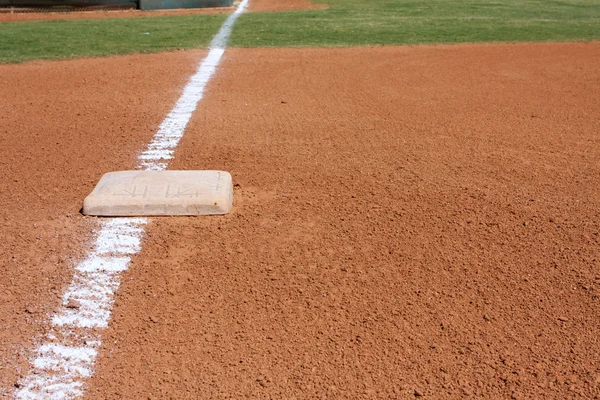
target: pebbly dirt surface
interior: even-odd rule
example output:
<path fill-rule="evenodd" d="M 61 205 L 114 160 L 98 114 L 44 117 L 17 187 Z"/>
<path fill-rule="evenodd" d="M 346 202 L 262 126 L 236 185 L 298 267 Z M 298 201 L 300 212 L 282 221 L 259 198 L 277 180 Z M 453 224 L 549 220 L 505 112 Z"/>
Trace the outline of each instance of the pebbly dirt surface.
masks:
<path fill-rule="evenodd" d="M 0 13 L 0 22 L 32 21 L 37 20 L 58 20 L 81 19 L 125 18 L 155 17 L 162 16 L 192 15 L 207 14 L 227 14 L 233 12 L 234 7 L 216 7 L 212 8 L 192 9 L 156 10 L 151 11 L 131 10 L 95 11 L 87 11 L 64 13 Z M 326 5 L 314 4 L 308 0 L 253 0 L 249 6 L 249 11 L 263 12 L 274 11 L 283 11 L 326 8 Z"/>
<path fill-rule="evenodd" d="M 84 217 L 79 213 L 84 197 L 91 191 L 102 174 L 111 170 L 132 169 L 136 164 L 136 155 L 151 138 L 156 129 L 179 95 L 180 88 L 192 73 L 203 51 L 69 61 L 25 63 L 21 65 L 0 65 L 0 193 L 0 224 L 2 231 L 0 246 L 0 351 L 0 397 L 13 390 L 19 376 L 28 372 L 28 359 L 36 342 L 42 339 L 51 313 L 59 306 L 65 286 L 71 281 L 74 266 L 87 252 L 96 220 Z"/>
<path fill-rule="evenodd" d="M 66 13 L 65 12 L 45 13 L 40 12 L 18 13 L 0 13 L 0 22 L 32 21 L 37 20 L 59 20 L 82 19 L 126 18 L 154 17 L 163 16 L 191 15 L 204 14 L 225 14 L 233 12 L 233 7 L 219 7 L 215 8 L 191 9 L 155 10 L 151 11 L 131 10 L 91 11 L 78 11 Z"/>
<path fill-rule="evenodd" d="M 234 212 L 224 217 L 153 219 L 143 250 L 125 275 L 87 399 L 154 398 L 338 398 L 342 399 L 389 398 L 593 398 L 600 395 L 600 352 L 598 311 L 600 304 L 600 138 L 600 43 L 568 44 L 470 45 L 331 49 L 228 49 L 225 61 L 199 107 L 177 151 L 171 169 L 224 169 L 232 172 L 236 186 Z"/>
<path fill-rule="evenodd" d="M 274 11 L 288 11 L 295 10 L 316 9 L 320 9 L 328 7 L 322 4 L 315 4 L 309 0 L 252 0 L 249 5 L 249 11 L 263 12 Z"/>

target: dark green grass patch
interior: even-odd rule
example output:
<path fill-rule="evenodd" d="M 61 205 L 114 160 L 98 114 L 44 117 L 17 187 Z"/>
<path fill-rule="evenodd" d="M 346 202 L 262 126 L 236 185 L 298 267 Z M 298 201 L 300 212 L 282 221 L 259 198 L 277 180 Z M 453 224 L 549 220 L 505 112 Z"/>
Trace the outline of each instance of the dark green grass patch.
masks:
<path fill-rule="evenodd" d="M 0 23 L 0 63 L 21 62 L 36 59 L 53 59 L 100 56 L 134 53 L 144 53 L 180 49 L 201 48 L 206 47 L 225 19 L 226 15 L 192 15 L 125 19 L 107 19 L 17 22 Z"/>
<path fill-rule="evenodd" d="M 252 13 L 243 15 L 235 26 L 231 45 L 243 47 L 280 46 L 334 46 L 485 42 L 560 41 L 600 39 L 600 0 L 426 0 L 314 0 L 327 5 L 329 9 L 270 13 Z"/>

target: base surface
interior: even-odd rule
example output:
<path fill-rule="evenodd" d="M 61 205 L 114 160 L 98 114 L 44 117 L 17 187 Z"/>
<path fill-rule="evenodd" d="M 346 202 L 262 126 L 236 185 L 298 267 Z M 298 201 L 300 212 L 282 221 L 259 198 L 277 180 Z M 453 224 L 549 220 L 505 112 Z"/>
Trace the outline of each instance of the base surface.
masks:
<path fill-rule="evenodd" d="M 231 210 L 233 197 L 232 177 L 228 172 L 222 171 L 204 170 L 206 171 L 128 171 L 110 172 L 103 175 L 91 194 L 85 198 L 83 208 L 83 214 L 98 216 L 155 216 L 178 215 L 203 215 L 226 214 Z"/>

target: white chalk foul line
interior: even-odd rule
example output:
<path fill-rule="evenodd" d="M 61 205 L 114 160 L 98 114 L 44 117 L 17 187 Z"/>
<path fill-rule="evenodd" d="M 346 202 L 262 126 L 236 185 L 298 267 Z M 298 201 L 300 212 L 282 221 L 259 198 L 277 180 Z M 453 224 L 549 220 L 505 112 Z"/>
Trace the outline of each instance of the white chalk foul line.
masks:
<path fill-rule="evenodd" d="M 76 266 L 74 276 L 62 300 L 62 306 L 51 319 L 52 330 L 33 354 L 33 372 L 20 380 L 13 397 L 19 399 L 41 399 L 58 400 L 82 397 L 85 389 L 85 379 L 92 376 L 95 362 L 101 343 L 102 331 L 108 327 L 115 294 L 120 284 L 120 274 L 128 268 L 131 256 L 139 252 L 141 248 L 141 242 L 148 220 L 144 218 L 117 218 L 103 220 L 97 233 L 93 249 L 87 257 Z M 234 23 L 247 7 L 248 0 L 243 0 L 223 24 L 211 43 L 209 52 L 185 87 L 183 93 L 172 110 L 161 124 L 152 141 L 138 157 L 138 169 L 151 170 L 162 170 L 166 169 L 192 115 L 203 96 L 206 86 L 213 76 L 225 50 Z"/>
<path fill-rule="evenodd" d="M 147 221 L 143 218 L 128 218 L 103 220 L 90 254 L 76 266 L 73 279 L 63 296 L 62 306 L 51 320 L 52 330 L 43 343 L 36 351 L 33 361 L 33 373 L 23 379 L 14 395 L 18 399 L 72 399 L 83 395 L 84 378 L 90 378 L 101 340 L 101 331 L 108 326 L 114 295 L 119 286 L 121 272 L 127 269 L 131 255 L 139 251 L 141 238 Z"/>
<path fill-rule="evenodd" d="M 140 163 L 138 168 L 148 170 L 165 170 L 173 156 L 174 150 L 178 144 L 192 115 L 203 95 L 207 84 L 213 76 L 225 50 L 227 41 L 231 33 L 232 28 L 239 15 L 245 11 L 248 0 L 243 0 L 232 15 L 230 15 L 211 42 L 210 51 L 199 67 L 196 73 L 192 76 L 183 93 L 172 110 L 161 124 L 151 143 L 147 147 L 139 156 Z"/>

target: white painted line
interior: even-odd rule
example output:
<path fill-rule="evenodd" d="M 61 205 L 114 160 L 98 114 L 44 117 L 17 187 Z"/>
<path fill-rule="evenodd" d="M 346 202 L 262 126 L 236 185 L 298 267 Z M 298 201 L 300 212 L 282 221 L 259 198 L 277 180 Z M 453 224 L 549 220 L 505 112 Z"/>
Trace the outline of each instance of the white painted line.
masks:
<path fill-rule="evenodd" d="M 211 42 L 209 54 L 203 61 L 196 72 L 190 79 L 181 96 L 173 109 L 161 124 L 151 143 L 147 147 L 139 156 L 140 162 L 138 169 L 160 171 L 166 169 L 169 160 L 173 158 L 173 154 L 198 103 L 202 98 L 207 84 L 213 76 L 225 50 L 227 41 L 236 20 L 246 9 L 248 0 L 243 0 L 234 13 L 230 15 Z"/>
<path fill-rule="evenodd" d="M 174 108 L 160 126 L 152 141 L 139 157 L 141 161 L 138 168 L 146 170 L 158 171 L 165 170 L 168 164 L 168 160 L 172 159 L 175 148 L 178 144 L 192 115 L 196 108 L 197 104 L 203 96 L 206 85 L 214 74 L 221 57 L 224 52 L 224 48 L 213 48 L 201 64 L 195 75 L 191 78 L 182 95 L 176 104 Z"/>
<path fill-rule="evenodd" d="M 102 221 L 92 252 L 76 266 L 74 277 L 63 297 L 62 308 L 51 318 L 52 332 L 37 350 L 32 361 L 34 371 L 20 382 L 20 387 L 15 393 L 16 399 L 70 399 L 82 396 L 84 392 L 84 380 L 92 375 L 94 363 L 101 343 L 101 330 L 107 328 L 116 291 L 119 287 L 120 273 L 127 269 L 130 260 L 129 255 L 139 250 L 140 239 L 144 232 L 145 219 L 115 219 Z"/>
<path fill-rule="evenodd" d="M 115 294 L 120 284 L 120 274 L 128 268 L 130 257 L 141 250 L 141 243 L 148 220 L 143 218 L 102 219 L 100 228 L 97 232 L 93 250 L 76 266 L 73 279 L 63 296 L 62 306 L 51 319 L 52 329 L 32 356 L 33 371 L 20 381 L 14 395 L 15 399 L 40 399 L 57 400 L 78 398 L 84 396 L 86 379 L 92 376 L 95 362 L 101 343 L 103 329 L 108 327 Z M 228 18 L 212 41 L 209 53 L 199 66 L 196 73 L 191 77 L 176 105 L 161 124 L 152 141 L 138 157 L 138 169 L 151 170 L 162 170 L 166 169 L 192 115 L 203 96 L 206 86 L 213 76 L 220 62 L 234 23 L 247 7 L 248 0 L 243 0 Z"/>

